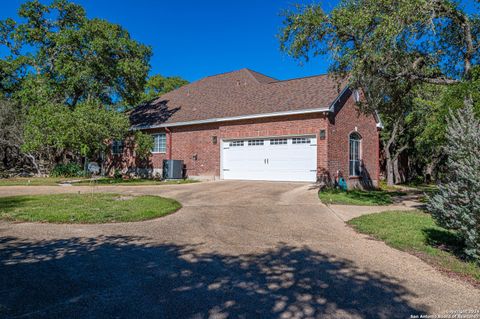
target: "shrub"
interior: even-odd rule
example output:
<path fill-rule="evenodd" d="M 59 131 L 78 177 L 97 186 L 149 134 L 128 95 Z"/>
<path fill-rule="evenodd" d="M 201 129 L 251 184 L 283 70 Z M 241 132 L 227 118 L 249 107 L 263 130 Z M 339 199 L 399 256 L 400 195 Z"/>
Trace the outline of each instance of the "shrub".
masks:
<path fill-rule="evenodd" d="M 57 164 L 52 170 L 50 175 L 53 177 L 72 177 L 83 176 L 84 174 L 82 168 L 79 164 L 73 163 L 69 163 L 67 164 Z"/>
<path fill-rule="evenodd" d="M 116 169 L 115 168 L 113 178 L 116 179 L 122 179 L 123 175 L 121 171 L 122 170 Z"/>
<path fill-rule="evenodd" d="M 457 231 L 458 235 L 465 241 L 465 254 L 470 257 L 480 262 L 480 122 L 476 119 L 472 107 L 467 107 L 449 115 L 447 131 L 447 143 L 445 147 L 445 152 L 448 157 L 447 166 L 449 170 L 445 182 L 439 185 L 439 191 L 429 199 L 428 209 L 439 224 L 443 227 Z"/>

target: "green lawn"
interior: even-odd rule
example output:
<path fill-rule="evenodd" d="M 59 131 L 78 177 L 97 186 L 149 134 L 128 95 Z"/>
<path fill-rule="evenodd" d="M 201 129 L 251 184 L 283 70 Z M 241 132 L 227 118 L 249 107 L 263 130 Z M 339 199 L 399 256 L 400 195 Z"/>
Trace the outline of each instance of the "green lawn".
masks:
<path fill-rule="evenodd" d="M 103 178 L 92 180 L 88 179 L 74 184 L 75 185 L 89 185 L 93 184 L 100 185 L 133 185 L 131 186 L 138 185 L 160 185 L 181 184 L 185 184 L 198 182 L 199 181 L 190 179 L 172 180 L 166 180 L 144 179 L 125 179 Z"/>
<path fill-rule="evenodd" d="M 80 181 L 73 184 L 76 185 L 88 185 L 92 184 L 101 185 L 109 185 L 113 184 L 118 185 L 157 185 L 178 184 L 193 183 L 198 181 L 192 179 L 163 181 L 151 179 L 125 179 L 103 178 L 97 179 L 93 182 L 90 178 L 74 177 L 67 178 L 55 177 L 33 177 L 29 178 L 14 178 L 0 179 L 0 186 L 54 186 L 66 181 Z"/>
<path fill-rule="evenodd" d="M 430 215 L 419 211 L 392 211 L 375 214 L 366 215 L 353 219 L 348 222 L 351 225 L 358 231 L 372 236 L 383 241 L 390 246 L 413 254 L 424 260 L 439 269 L 449 273 L 454 273 L 471 281 L 475 281 L 480 285 L 480 265 L 462 260 L 462 249 L 463 243 L 454 233 L 437 226 Z"/>
<path fill-rule="evenodd" d="M 117 194 L 103 193 L 69 194 L 0 197 L 0 219 L 11 221 L 47 222 L 56 223 L 99 223 L 140 221 L 160 217 L 176 211 L 181 208 L 181 204 L 172 199 L 164 198 L 156 196 L 130 196 Z"/>
<path fill-rule="evenodd" d="M 379 205 L 387 205 L 392 203 L 392 196 L 402 195 L 405 193 L 398 192 L 394 192 L 382 190 L 372 190 L 368 191 L 360 190 L 355 190 L 343 191 L 336 189 L 326 189 L 319 192 L 319 197 L 322 202 L 326 204 L 360 205 L 374 206 Z"/>
<path fill-rule="evenodd" d="M 62 182 L 66 181 L 77 180 L 81 180 L 86 179 L 81 177 L 77 178 L 69 177 L 71 178 L 53 177 L 19 177 L 17 178 L 0 178 L 0 186 L 48 186 L 57 185 Z"/>
<path fill-rule="evenodd" d="M 133 185 L 131 186 L 138 185 L 162 185 L 181 184 L 185 184 L 196 183 L 199 181 L 192 179 L 165 180 L 148 179 L 144 178 L 135 178 L 129 179 L 115 178 L 104 177 L 97 179 L 93 180 L 87 179 L 77 183 L 74 183 L 74 185 L 90 185 L 94 184 L 99 185 Z"/>

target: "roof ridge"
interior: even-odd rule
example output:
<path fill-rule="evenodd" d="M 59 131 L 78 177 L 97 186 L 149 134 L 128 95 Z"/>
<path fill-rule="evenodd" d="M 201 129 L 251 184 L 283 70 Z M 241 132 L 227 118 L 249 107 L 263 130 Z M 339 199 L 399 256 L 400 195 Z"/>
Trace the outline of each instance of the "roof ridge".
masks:
<path fill-rule="evenodd" d="M 227 74 L 239 72 L 243 70 L 247 70 L 247 68 L 240 68 L 242 69 L 238 69 L 230 71 L 223 72 L 211 75 L 206 76 L 196 81 L 193 82 L 195 82 L 208 78 L 214 77 L 222 75 L 226 75 Z"/>
<path fill-rule="evenodd" d="M 272 77 L 259 72 L 248 68 L 244 68 L 240 70 L 244 70 L 246 71 L 259 83 L 263 83 L 265 82 L 261 82 L 255 75 L 256 74 L 261 76 L 272 80 L 272 81 L 267 83 L 267 84 L 279 81 L 278 79 Z"/>
<path fill-rule="evenodd" d="M 274 83 L 283 82 L 292 81 L 306 79 L 310 78 L 323 77 L 328 77 L 331 75 L 328 73 L 325 73 L 321 74 L 313 75 L 309 76 L 299 77 L 288 79 L 282 80 L 278 80 Z"/>

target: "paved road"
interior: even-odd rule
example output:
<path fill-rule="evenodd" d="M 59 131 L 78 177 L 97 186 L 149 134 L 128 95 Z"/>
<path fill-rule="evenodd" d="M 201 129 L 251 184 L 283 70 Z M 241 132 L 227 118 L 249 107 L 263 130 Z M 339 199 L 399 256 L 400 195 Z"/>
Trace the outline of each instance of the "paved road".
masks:
<path fill-rule="evenodd" d="M 291 318 L 403 318 L 422 313 L 436 314 L 451 310 L 480 309 L 480 292 L 468 285 L 443 275 L 415 257 L 390 248 L 380 242 L 355 233 L 337 216 L 318 202 L 315 191 L 310 185 L 296 183 L 232 182 L 223 181 L 188 185 L 109 187 L 97 187 L 94 192 L 108 191 L 138 194 L 153 194 L 177 198 L 185 207 L 170 216 L 145 222 L 96 225 L 63 225 L 20 223 L 0 223 L 0 317 L 13 318 Z M 87 187 L 0 187 L 0 196 L 31 193 L 88 192 L 93 190 Z"/>

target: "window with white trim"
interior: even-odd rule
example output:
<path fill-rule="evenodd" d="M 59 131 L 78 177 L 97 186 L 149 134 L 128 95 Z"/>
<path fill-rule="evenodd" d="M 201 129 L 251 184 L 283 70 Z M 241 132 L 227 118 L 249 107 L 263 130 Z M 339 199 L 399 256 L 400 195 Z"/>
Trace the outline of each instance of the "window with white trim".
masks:
<path fill-rule="evenodd" d="M 309 144 L 310 142 L 310 138 L 306 138 L 302 137 L 300 138 L 292 138 L 292 144 Z"/>
<path fill-rule="evenodd" d="M 240 141 L 233 141 L 229 142 L 229 146 L 232 147 L 237 147 L 244 146 L 244 141 L 242 140 L 238 140 Z"/>
<path fill-rule="evenodd" d="M 123 140 L 113 140 L 112 143 L 112 154 L 114 155 L 118 155 L 123 154 L 124 145 Z"/>
<path fill-rule="evenodd" d="M 287 139 L 270 139 L 270 145 L 283 145 L 287 144 Z"/>
<path fill-rule="evenodd" d="M 259 146 L 264 145 L 264 140 L 248 140 L 248 146 Z"/>
<path fill-rule="evenodd" d="M 159 133 L 157 134 L 153 134 L 154 144 L 152 149 L 152 153 L 165 153 L 166 151 L 166 134 L 164 133 Z"/>
<path fill-rule="evenodd" d="M 361 137 L 358 133 L 354 132 L 350 134 L 349 139 L 349 176 L 360 176 L 361 170 Z"/>

